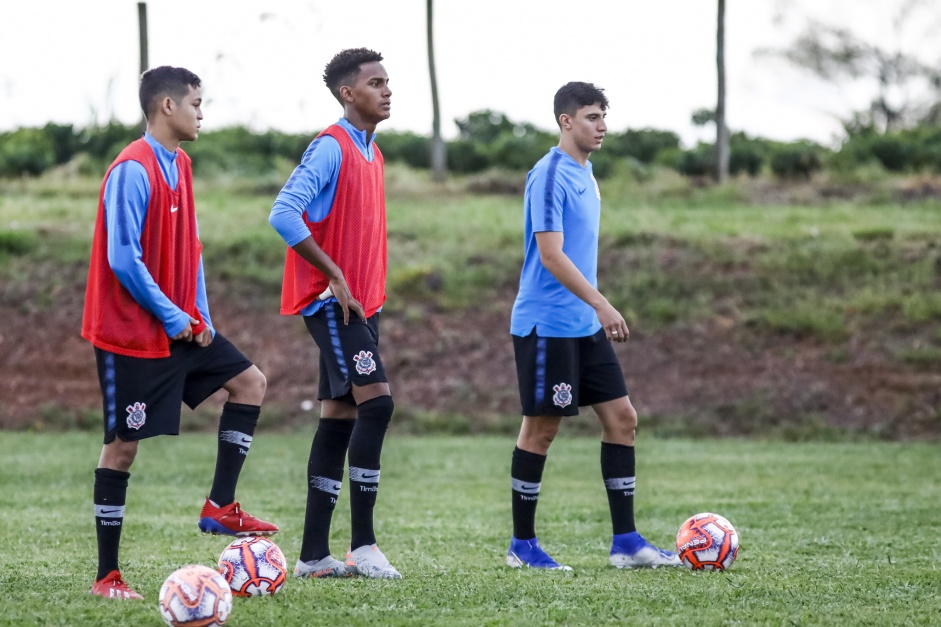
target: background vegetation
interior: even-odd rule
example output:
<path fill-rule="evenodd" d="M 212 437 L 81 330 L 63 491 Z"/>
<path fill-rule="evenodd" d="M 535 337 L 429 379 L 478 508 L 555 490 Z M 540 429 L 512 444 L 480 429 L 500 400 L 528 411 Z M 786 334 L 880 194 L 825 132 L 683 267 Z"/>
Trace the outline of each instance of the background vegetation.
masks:
<path fill-rule="evenodd" d="M 934 120 L 883 133 L 873 125 L 847 122 L 847 135 L 835 149 L 807 140 L 780 142 L 733 132 L 730 138 L 730 174 L 754 177 L 768 173 L 780 179 L 806 179 L 819 171 L 845 177 L 862 169 L 898 173 L 941 173 L 941 126 Z M 0 177 L 34 176 L 76 159 L 79 172 L 98 175 L 127 143 L 140 136 L 140 127 L 115 122 L 100 127 L 82 128 L 52 123 L 39 128 L 22 128 L 0 134 Z M 557 140 L 555 129 L 544 130 L 527 123 L 512 121 L 503 113 L 484 109 L 457 121 L 459 137 L 446 142 L 448 169 L 455 174 L 474 174 L 489 171 L 527 171 Z M 254 132 L 242 126 L 201 133 L 201 140 L 188 147 L 197 172 L 205 176 L 270 175 L 296 163 L 315 134 L 290 134 L 277 131 Z M 639 177 L 648 176 L 652 166 L 659 165 L 691 177 L 710 177 L 714 174 L 715 152 L 713 143 L 702 143 L 690 148 L 681 148 L 679 136 L 672 131 L 644 128 L 609 131 L 604 149 L 592 157 L 594 173 L 601 179 L 613 177 L 623 163 Z M 379 143 L 388 162 L 428 169 L 431 138 L 411 132 L 381 132 Z M 709 123 L 709 111 L 696 118 L 703 124 Z"/>
<path fill-rule="evenodd" d="M 641 398 L 651 399 L 644 416 L 645 429 L 664 435 L 755 435 L 797 439 L 859 437 L 903 439 L 941 435 L 937 376 L 941 362 L 941 180 L 929 175 L 892 175 L 865 165 L 852 179 L 820 172 L 807 181 L 782 181 L 767 173 L 754 178 L 741 175 L 725 186 L 706 185 L 655 163 L 644 171 L 622 158 L 600 184 L 604 201 L 600 267 L 602 289 L 627 318 L 634 335 L 624 362 Z M 434 184 L 426 171 L 394 163 L 387 170 L 390 266 L 386 315 L 394 347 L 391 370 L 403 384 L 396 429 L 412 432 L 509 432 L 516 428 L 515 384 L 505 331 L 522 257 L 519 195 L 498 192 L 523 185 L 524 170 L 495 170 Z M 36 357 L 50 348 L 26 329 L 43 327 L 73 339 L 80 318 L 88 251 L 100 178 L 77 173 L 75 161 L 40 176 L 6 181 L 0 194 L 0 306 L 8 318 L 1 364 L 13 378 L 24 375 L 34 357 L 37 376 L 48 376 L 50 357 Z M 276 315 L 285 246 L 266 222 L 273 198 L 292 166 L 286 158 L 267 175 L 201 174 L 196 184 L 211 302 L 227 329 L 245 329 L 240 345 L 272 371 L 308 369 L 283 344 L 307 339 L 275 334 L 282 322 Z M 32 405 L 14 405 L 14 397 L 33 387 L 24 380 L 2 395 L 0 419 L 21 428 L 98 427 L 94 380 L 84 401 L 70 393 L 36 395 Z M 297 407 L 308 392 L 279 382 L 271 385 L 267 424 L 293 425 L 305 419 Z M 73 359 L 57 367 L 69 381 L 88 371 L 83 345 L 57 353 Z M 630 367 L 669 359 L 679 363 L 652 374 Z M 427 365 L 457 357 L 462 361 L 429 376 Z M 215 424 L 215 409 L 208 409 L 204 425 Z M 580 425 L 590 432 L 595 426 L 588 417 Z M 679 368 L 679 379 L 661 379 Z M 195 147 L 214 145 L 202 137 Z"/>

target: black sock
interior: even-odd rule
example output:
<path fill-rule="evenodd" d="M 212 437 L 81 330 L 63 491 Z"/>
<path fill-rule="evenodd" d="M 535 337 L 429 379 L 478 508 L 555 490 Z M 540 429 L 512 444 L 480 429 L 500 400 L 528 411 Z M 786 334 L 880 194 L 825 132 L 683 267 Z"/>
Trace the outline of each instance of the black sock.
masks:
<path fill-rule="evenodd" d="M 601 442 L 601 470 L 607 493 L 612 522 L 613 534 L 617 535 L 636 531 L 634 516 L 635 456 L 635 450 L 632 446 Z"/>
<path fill-rule="evenodd" d="M 245 458 L 248 454 L 260 413 L 260 406 L 226 402 L 219 422 L 218 441 L 218 448 L 215 473 L 209 497 L 218 507 L 234 503 L 236 487 Z"/>
<path fill-rule="evenodd" d="M 308 494 L 303 536 L 300 554 L 301 561 L 316 561 L 329 555 L 329 535 L 332 517 L 342 485 L 344 465 L 351 434 L 356 421 L 349 419 L 321 418 L 312 443 L 308 465 Z"/>
<path fill-rule="evenodd" d="M 543 472 L 547 456 L 529 452 L 516 447 L 513 452 L 511 467 L 513 534 L 515 538 L 522 540 L 528 540 L 536 537 L 535 530 L 535 515 L 540 491 Z"/>
<path fill-rule="evenodd" d="M 119 570 L 118 559 L 120 539 L 123 523 L 128 482 L 130 473 L 106 468 L 96 468 L 93 497 L 95 511 L 98 552 L 98 567 L 96 582 L 113 570 Z"/>
<path fill-rule="evenodd" d="M 373 511 L 377 499 L 380 470 L 380 456 L 384 437 L 394 409 L 394 404 L 391 396 L 380 396 L 358 405 L 358 414 L 349 444 L 349 464 L 351 519 L 352 535 L 351 550 L 376 543 L 373 525 Z"/>

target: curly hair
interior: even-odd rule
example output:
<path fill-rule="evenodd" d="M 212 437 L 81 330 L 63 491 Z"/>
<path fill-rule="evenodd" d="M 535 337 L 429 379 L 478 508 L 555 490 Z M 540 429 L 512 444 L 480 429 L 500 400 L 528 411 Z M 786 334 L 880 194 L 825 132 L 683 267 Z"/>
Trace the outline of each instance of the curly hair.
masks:
<path fill-rule="evenodd" d="M 606 111 L 609 105 L 608 101 L 602 89 L 590 83 L 580 82 L 569 82 L 560 88 L 557 92 L 554 99 L 554 111 L 556 122 L 561 126 L 559 119 L 562 114 L 573 116 L 581 107 L 599 104 L 602 111 Z"/>
<path fill-rule="evenodd" d="M 379 53 L 367 48 L 354 48 L 344 50 L 336 54 L 325 67 L 323 78 L 326 85 L 337 100 L 342 103 L 339 93 L 340 86 L 354 82 L 359 73 L 361 66 L 366 63 L 383 61 L 383 56 Z"/>
<path fill-rule="evenodd" d="M 149 118 L 161 97 L 169 96 L 179 104 L 189 91 L 190 87 L 199 88 L 201 84 L 200 78 L 191 71 L 180 67 L 160 66 L 149 70 L 143 73 L 140 80 L 139 95 L 139 101 L 145 117 Z"/>

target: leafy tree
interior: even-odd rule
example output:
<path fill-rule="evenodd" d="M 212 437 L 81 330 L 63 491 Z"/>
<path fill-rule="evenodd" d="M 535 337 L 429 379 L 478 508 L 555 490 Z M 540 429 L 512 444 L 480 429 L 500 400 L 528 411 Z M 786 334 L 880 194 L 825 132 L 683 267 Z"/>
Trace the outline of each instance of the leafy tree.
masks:
<path fill-rule="evenodd" d="M 467 118 L 455 120 L 461 139 L 485 143 L 489 143 L 493 141 L 501 134 L 505 132 L 513 132 L 515 125 L 502 113 L 486 109 L 468 114 Z"/>
<path fill-rule="evenodd" d="M 940 112 L 938 102 L 941 98 L 941 71 L 937 63 L 926 63 L 913 54 L 897 49 L 891 50 L 865 40 L 845 28 L 827 25 L 817 21 L 811 21 L 805 30 L 789 48 L 777 50 L 762 49 L 759 54 L 778 56 L 828 82 L 839 83 L 864 81 L 874 83 L 875 93 L 867 108 L 855 113 L 843 123 L 849 135 L 871 128 L 881 133 L 890 132 L 929 119 L 936 119 Z M 904 32 L 906 24 L 916 20 L 916 8 L 927 3 L 918 0 L 909 0 L 902 4 L 892 24 L 899 41 L 909 41 Z"/>
<path fill-rule="evenodd" d="M 8 177 L 40 174 L 56 162 L 55 148 L 51 139 L 41 129 L 33 128 L 22 128 L 6 133 L 0 134 L 0 176 Z"/>
<path fill-rule="evenodd" d="M 643 129 L 629 129 L 621 133 L 615 132 L 610 132 L 606 135 L 604 145 L 604 153 L 611 154 L 620 157 L 631 157 L 644 164 L 652 164 L 660 153 L 667 150 L 680 148 L 680 137 L 674 132 L 648 128 Z"/>

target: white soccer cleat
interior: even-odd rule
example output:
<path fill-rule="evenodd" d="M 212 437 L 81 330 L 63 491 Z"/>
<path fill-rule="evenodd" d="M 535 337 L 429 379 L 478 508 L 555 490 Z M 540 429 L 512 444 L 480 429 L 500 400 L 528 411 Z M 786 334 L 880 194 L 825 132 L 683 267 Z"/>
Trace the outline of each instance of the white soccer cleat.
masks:
<path fill-rule="evenodd" d="M 343 562 L 328 555 L 320 560 L 305 562 L 298 560 L 294 569 L 293 576 L 297 578 L 337 578 L 348 577 L 352 574 L 348 566 Z"/>
<path fill-rule="evenodd" d="M 362 546 L 348 553 L 346 557 L 346 565 L 350 570 L 351 574 L 357 574 L 363 577 L 381 579 L 398 579 L 402 578 L 401 574 L 391 565 L 384 555 L 378 548 L 376 544 Z"/>

